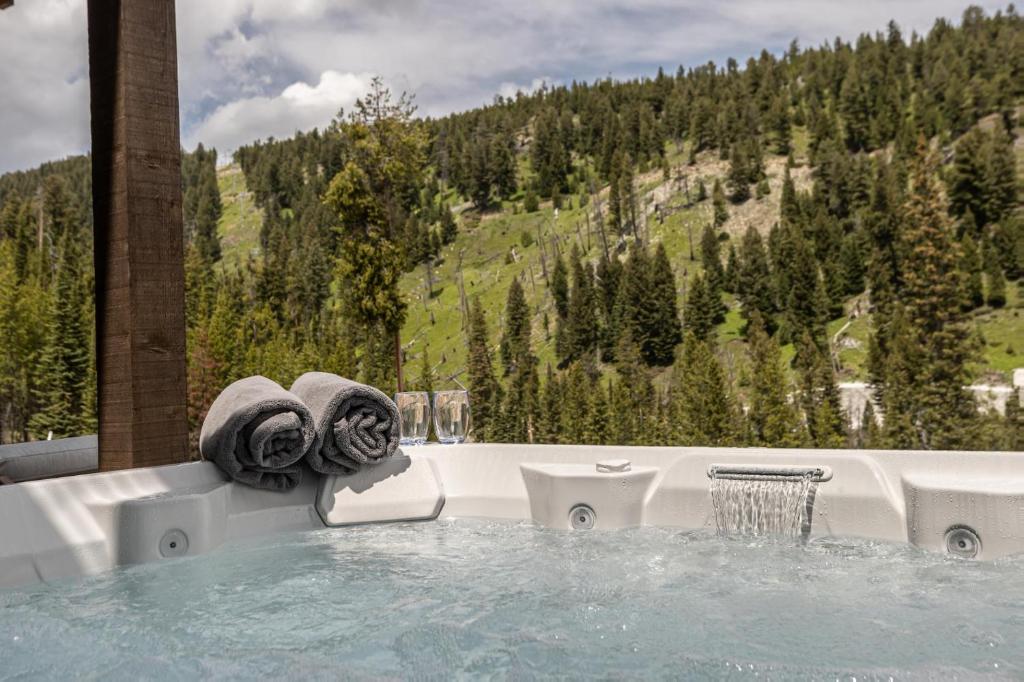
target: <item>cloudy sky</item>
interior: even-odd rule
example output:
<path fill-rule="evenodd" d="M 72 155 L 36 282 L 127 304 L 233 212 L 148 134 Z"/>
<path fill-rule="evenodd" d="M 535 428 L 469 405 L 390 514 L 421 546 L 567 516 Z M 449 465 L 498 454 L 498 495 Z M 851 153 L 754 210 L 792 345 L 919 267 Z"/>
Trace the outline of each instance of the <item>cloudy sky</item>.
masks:
<path fill-rule="evenodd" d="M 489 102 L 496 93 L 511 94 L 548 82 L 653 74 L 660 64 L 669 70 L 733 56 L 741 61 L 765 48 L 780 53 L 794 37 L 806 46 L 881 29 L 894 18 L 909 36 L 910 30 L 926 31 L 938 15 L 956 19 L 966 5 L 965 0 L 673 0 L 215 0 L 177 0 L 177 13 L 182 142 L 189 150 L 201 141 L 226 153 L 251 140 L 325 125 L 341 107 L 350 107 L 374 74 L 381 74 L 393 89 L 414 92 L 422 114 L 437 115 Z M 0 17 L 0 173 L 88 150 L 88 81 L 85 0 L 19 0 Z M 990 12 L 1005 6 L 1002 2 L 977 2 Z"/>

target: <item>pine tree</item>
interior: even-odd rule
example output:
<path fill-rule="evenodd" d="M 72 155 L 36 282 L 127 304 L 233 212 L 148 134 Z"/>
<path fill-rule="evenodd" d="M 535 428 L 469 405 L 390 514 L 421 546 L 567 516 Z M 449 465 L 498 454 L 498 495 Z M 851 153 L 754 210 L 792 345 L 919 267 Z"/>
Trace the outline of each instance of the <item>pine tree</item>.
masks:
<path fill-rule="evenodd" d="M 490 439 L 497 414 L 496 410 L 501 401 L 501 390 L 494 373 L 485 314 L 479 298 L 474 297 L 469 317 L 467 347 L 468 345 L 468 359 L 469 397 L 473 412 L 474 429 L 480 439 Z"/>
<path fill-rule="evenodd" d="M 188 356 L 187 371 L 187 412 L 189 427 L 189 448 L 191 453 L 199 453 L 199 437 L 202 424 L 211 405 L 224 387 L 221 370 L 210 348 L 208 326 L 202 325 L 189 330 L 187 337 L 187 352 Z"/>
<path fill-rule="evenodd" d="M 798 342 L 796 364 L 800 371 L 800 403 L 805 416 L 810 439 L 813 445 L 820 448 L 842 448 L 846 443 L 846 419 L 842 409 L 840 396 L 831 362 L 826 351 L 817 344 L 806 331 Z"/>
<path fill-rule="evenodd" d="M 921 409 L 918 391 L 918 382 L 926 360 L 901 304 L 897 305 L 893 311 L 887 354 L 879 361 L 883 368 L 884 390 L 879 392 L 884 421 L 880 441 L 885 448 L 910 449 L 925 447 L 920 437 L 917 426 Z"/>
<path fill-rule="evenodd" d="M 773 447 L 800 447 L 805 443 L 806 437 L 799 416 L 787 395 L 788 384 L 783 367 L 779 347 L 775 340 L 767 334 L 759 315 L 755 314 L 751 320 L 748 333 L 751 368 L 751 383 L 749 395 L 749 408 L 747 414 L 753 445 Z"/>
<path fill-rule="evenodd" d="M 620 227 L 621 235 L 631 231 L 634 237 L 639 239 L 638 228 L 638 210 L 632 159 L 627 152 L 621 158 L 621 166 L 618 175 L 621 222 Z"/>
<path fill-rule="evenodd" d="M 506 377 L 516 370 L 517 361 L 529 353 L 530 331 L 530 314 L 522 287 L 518 278 L 514 278 L 509 288 L 505 310 L 505 325 L 500 344 L 500 355 Z"/>
<path fill-rule="evenodd" d="M 617 352 L 622 336 L 628 333 L 631 342 L 641 348 L 646 343 L 648 334 L 657 333 L 649 325 L 648 315 L 650 310 L 650 276 L 652 269 L 647 251 L 634 243 L 619 275 L 613 312 L 612 326 L 612 336 L 615 340 L 615 347 L 613 353 Z"/>
<path fill-rule="evenodd" d="M 567 358 L 574 360 L 581 360 L 593 356 L 597 349 L 600 335 L 596 313 L 596 297 L 593 271 L 589 263 L 581 262 L 578 249 L 575 245 L 572 252 L 573 274 L 572 288 L 570 294 L 567 327 Z"/>
<path fill-rule="evenodd" d="M 349 314 L 367 330 L 379 325 L 392 342 L 398 384 L 401 388 L 401 351 L 400 332 L 406 316 L 407 304 L 398 286 L 404 266 L 401 232 L 417 202 L 425 163 L 426 131 L 413 118 L 415 107 L 404 93 L 395 102 L 380 78 L 374 78 L 369 94 L 357 101 L 353 114 L 343 125 L 351 140 L 348 160 L 330 182 L 324 195 L 324 202 L 337 218 L 336 231 L 342 243 L 338 274 L 348 293 L 343 300 L 349 304 Z"/>
<path fill-rule="evenodd" d="M 564 377 L 563 407 L 561 414 L 561 432 L 565 443 L 588 443 L 588 430 L 591 425 L 591 417 L 589 413 L 591 406 L 592 383 L 580 362 L 573 362 L 567 370 Z"/>
<path fill-rule="evenodd" d="M 839 256 L 840 264 L 840 274 L 842 281 L 842 295 L 847 296 L 854 296 L 863 292 L 865 288 L 865 278 L 864 235 L 860 229 L 847 235 L 843 240 Z"/>
<path fill-rule="evenodd" d="M 601 258 L 598 264 L 596 276 L 597 281 L 596 296 L 600 313 L 600 321 L 599 325 L 602 360 L 611 362 L 614 358 L 614 350 L 617 344 L 619 323 L 616 317 L 616 305 L 623 266 L 617 257 Z"/>
<path fill-rule="evenodd" d="M 761 318 L 762 322 L 769 330 L 773 328 L 772 318 L 775 308 L 772 292 L 772 279 L 767 257 L 761 236 L 753 227 L 749 227 L 741 242 L 736 290 L 742 305 L 742 313 L 748 324 L 755 314 Z"/>
<path fill-rule="evenodd" d="M 706 225 L 702 233 L 701 244 L 701 259 L 706 278 L 708 297 L 712 304 L 713 319 L 716 324 L 724 322 L 727 309 L 722 300 L 721 294 L 725 286 L 725 272 L 721 263 L 720 250 L 720 243 L 716 234 L 710 225 Z"/>
<path fill-rule="evenodd" d="M 453 214 L 449 205 L 446 202 L 441 209 L 441 231 L 440 235 L 442 244 L 447 245 L 453 243 L 457 235 L 457 225 Z"/>
<path fill-rule="evenodd" d="M 419 376 L 418 380 L 415 384 L 415 390 L 431 393 L 434 391 L 434 371 L 430 360 L 429 351 L 429 347 L 424 346 L 421 358 L 421 362 Z"/>
<path fill-rule="evenodd" d="M 734 401 L 720 363 L 713 353 L 711 346 L 688 331 L 681 356 L 676 361 L 671 392 L 671 414 L 675 435 L 680 445 L 693 446 L 697 445 L 718 447 L 735 445 L 737 440 L 737 415 Z"/>
<path fill-rule="evenodd" d="M 590 404 L 588 408 L 589 421 L 584 442 L 596 445 L 609 444 L 614 420 L 610 410 L 610 405 L 607 391 L 601 386 L 600 381 L 594 381 L 589 398 Z"/>
<path fill-rule="evenodd" d="M 568 273 L 563 256 L 559 253 L 556 257 L 552 271 L 551 282 L 551 292 L 557 315 L 560 320 L 564 320 L 568 317 L 569 311 L 569 284 Z"/>
<path fill-rule="evenodd" d="M 541 407 L 538 422 L 537 442 L 555 444 L 562 442 L 563 433 L 562 420 L 562 411 L 563 405 L 567 406 L 563 394 L 561 379 L 553 373 L 551 365 L 548 363 L 546 377 L 543 388 L 541 400 Z M 574 441 L 566 440 L 565 442 L 571 443 Z"/>
<path fill-rule="evenodd" d="M 30 418 L 29 426 L 36 438 L 46 439 L 51 430 L 55 438 L 82 435 L 87 417 L 83 399 L 88 380 L 90 335 L 83 320 L 84 294 L 80 272 L 82 255 L 72 233 L 66 231 L 59 247 L 61 254 L 50 300 L 52 304 L 46 343 L 38 362 L 45 370 L 36 388 L 36 399 L 40 410 Z"/>
<path fill-rule="evenodd" d="M 511 137 L 496 133 L 492 138 L 489 153 L 491 165 L 490 173 L 491 181 L 498 196 L 503 199 L 507 199 L 515 193 L 517 188 L 515 157 L 511 145 Z"/>
<path fill-rule="evenodd" d="M 903 208 L 903 237 L 904 261 L 902 300 L 905 308 L 905 323 L 893 332 L 885 381 L 883 407 L 890 441 L 908 445 L 911 435 L 917 447 L 942 449 L 963 447 L 969 442 L 976 411 L 973 399 L 962 387 L 968 383 L 967 364 L 973 354 L 962 308 L 963 291 L 958 269 L 961 256 L 942 191 L 937 180 L 937 164 L 922 138 L 911 172 L 911 186 Z M 889 392 L 899 394 L 890 398 Z"/>
<path fill-rule="evenodd" d="M 965 233 L 961 242 L 962 254 L 960 268 L 965 281 L 964 311 L 969 311 L 984 304 L 983 271 L 981 255 L 976 243 L 970 233 Z"/>
<path fill-rule="evenodd" d="M 698 274 L 692 278 L 684 308 L 684 325 L 687 335 L 698 341 L 707 343 L 713 341 L 715 305 L 703 274 Z"/>
<path fill-rule="evenodd" d="M 532 187 L 528 187 L 525 193 L 523 207 L 525 212 L 532 213 L 539 211 L 539 199 L 536 193 Z"/>
<path fill-rule="evenodd" d="M 717 178 L 713 186 L 712 195 L 714 218 L 714 224 L 716 228 L 725 224 L 729 217 L 724 191 L 722 189 L 720 181 Z"/>
<path fill-rule="evenodd" d="M 730 240 L 725 269 L 724 270 L 724 281 L 723 290 L 732 294 L 736 294 L 738 290 L 738 286 L 740 267 L 739 256 L 732 241 Z"/>
<path fill-rule="evenodd" d="M 627 327 L 620 335 L 615 353 L 618 380 L 614 385 L 611 401 L 611 413 L 617 416 L 612 421 L 612 431 L 610 442 L 623 445 L 640 444 L 648 444 L 656 413 L 655 392 L 649 375 L 642 361 L 639 349 L 632 337 L 630 331 Z"/>
<path fill-rule="evenodd" d="M 730 194 L 730 199 L 735 203 L 743 203 L 751 197 L 749 182 L 751 171 L 749 160 L 738 142 L 732 146 L 727 182 Z"/>
<path fill-rule="evenodd" d="M 674 359 L 675 348 L 682 340 L 682 326 L 679 317 L 675 276 L 663 242 L 658 242 L 651 264 L 649 297 L 650 315 L 645 319 L 649 328 L 645 344 L 641 346 L 647 364 L 655 366 L 670 366 Z"/>
<path fill-rule="evenodd" d="M 985 300 L 988 305 L 993 308 L 1001 308 L 1006 305 L 1007 300 L 1006 287 L 1006 279 L 1001 266 L 997 258 L 992 257 L 986 269 L 986 277 L 988 285 Z"/>
<path fill-rule="evenodd" d="M 810 245 L 795 227 L 783 228 L 782 233 L 787 255 L 782 268 L 786 274 L 784 282 L 779 288 L 780 295 L 784 293 L 786 305 L 784 313 L 784 323 L 781 331 L 785 340 L 793 342 L 806 333 L 820 345 L 824 339 L 828 310 L 828 298 L 818 266 Z"/>

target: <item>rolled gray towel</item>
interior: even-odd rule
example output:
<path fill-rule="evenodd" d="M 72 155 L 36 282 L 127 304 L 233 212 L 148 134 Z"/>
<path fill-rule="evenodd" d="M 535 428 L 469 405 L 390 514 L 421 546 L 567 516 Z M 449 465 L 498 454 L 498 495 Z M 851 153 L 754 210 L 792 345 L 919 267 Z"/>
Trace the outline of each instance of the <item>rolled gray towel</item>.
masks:
<path fill-rule="evenodd" d="M 316 431 L 316 439 L 306 456 L 307 461 L 314 470 L 327 475 L 347 475 L 355 472 L 364 466 L 376 463 L 394 454 L 399 446 L 399 414 L 394 402 L 378 389 L 328 373 L 310 372 L 299 377 L 291 387 L 291 391 L 307 405 L 312 413 Z"/>
<path fill-rule="evenodd" d="M 294 488 L 301 481 L 301 460 L 315 439 L 314 423 L 310 411 L 299 398 L 273 381 L 262 376 L 253 376 L 236 381 L 223 390 L 210 407 L 201 429 L 199 447 L 204 458 L 214 462 L 235 480 L 257 488 L 284 491 Z"/>

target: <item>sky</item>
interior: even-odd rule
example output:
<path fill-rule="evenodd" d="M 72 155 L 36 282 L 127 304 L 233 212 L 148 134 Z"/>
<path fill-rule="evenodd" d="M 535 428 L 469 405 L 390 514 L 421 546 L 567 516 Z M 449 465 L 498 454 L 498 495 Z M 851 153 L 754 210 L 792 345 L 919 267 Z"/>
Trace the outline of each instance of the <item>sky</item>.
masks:
<path fill-rule="evenodd" d="M 510 95 L 548 83 L 653 75 L 660 65 L 672 73 L 678 65 L 693 66 L 734 56 L 741 64 L 763 48 L 779 54 L 796 38 L 802 46 L 815 46 L 838 37 L 852 41 L 860 33 L 882 30 L 894 18 L 908 37 L 912 31 L 926 32 L 939 15 L 956 21 L 966 6 L 965 0 L 622 0 L 177 0 L 177 23 L 182 145 L 191 150 L 198 143 L 218 148 L 223 162 L 238 147 L 259 138 L 280 137 L 328 124 L 341 108 L 348 110 L 377 74 L 394 90 L 413 93 L 421 115 L 436 116 L 489 103 L 496 94 Z M 0 172 L 31 167 L 44 161 L 89 151 L 89 97 L 85 0 L 18 0 L 0 18 Z M 976 2 L 990 13 L 1005 7 L 1005 2 Z"/>

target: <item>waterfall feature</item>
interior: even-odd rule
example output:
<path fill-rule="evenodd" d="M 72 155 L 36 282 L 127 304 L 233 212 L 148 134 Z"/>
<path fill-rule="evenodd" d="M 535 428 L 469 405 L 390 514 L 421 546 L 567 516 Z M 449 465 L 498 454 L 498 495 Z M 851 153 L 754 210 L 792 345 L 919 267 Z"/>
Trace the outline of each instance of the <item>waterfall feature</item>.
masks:
<path fill-rule="evenodd" d="M 823 470 L 812 468 L 774 467 L 737 467 L 712 466 L 709 472 L 711 483 L 710 487 L 717 528 L 720 534 L 776 535 L 799 537 L 809 532 L 812 506 L 817 482 L 823 479 Z"/>

